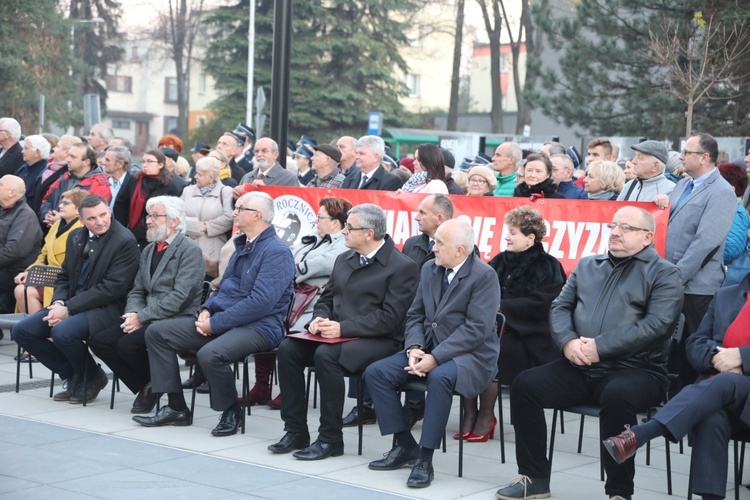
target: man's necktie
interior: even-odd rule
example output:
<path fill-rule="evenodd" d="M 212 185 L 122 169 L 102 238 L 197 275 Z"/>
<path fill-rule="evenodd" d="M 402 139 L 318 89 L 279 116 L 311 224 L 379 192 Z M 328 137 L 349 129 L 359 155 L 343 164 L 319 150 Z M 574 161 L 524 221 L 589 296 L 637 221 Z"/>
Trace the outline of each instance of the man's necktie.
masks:
<path fill-rule="evenodd" d="M 368 264 L 369 263 L 369 259 L 366 256 L 360 255 L 360 267 L 362 267 Z"/>
<path fill-rule="evenodd" d="M 157 252 L 161 252 L 168 246 L 168 242 L 164 241 L 165 242 L 157 242 L 156 247 Z"/>
<path fill-rule="evenodd" d="M 694 183 L 692 179 L 691 179 L 682 195 L 681 196 L 678 200 L 676 204 L 672 206 L 670 213 L 674 211 L 692 192 L 694 185 Z"/>
<path fill-rule="evenodd" d="M 444 296 L 448 288 L 450 283 L 449 280 L 450 275 L 453 273 L 453 269 L 448 268 L 445 272 L 442 280 L 441 287 L 441 298 Z"/>
<path fill-rule="evenodd" d="M 433 251 L 434 246 L 435 242 L 434 240 L 430 240 L 428 244 L 428 253 L 432 253 Z"/>
<path fill-rule="evenodd" d="M 361 179 L 360 186 L 359 184 L 359 189 L 360 189 L 366 184 L 368 180 L 368 176 L 364 175 L 363 175 Z"/>

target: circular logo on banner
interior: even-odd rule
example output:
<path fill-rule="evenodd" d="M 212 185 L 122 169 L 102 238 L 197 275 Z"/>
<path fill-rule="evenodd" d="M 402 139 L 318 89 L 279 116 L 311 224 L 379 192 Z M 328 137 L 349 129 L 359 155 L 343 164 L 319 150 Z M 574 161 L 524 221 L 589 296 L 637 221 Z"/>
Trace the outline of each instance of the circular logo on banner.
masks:
<path fill-rule="evenodd" d="M 317 214 L 307 202 L 295 196 L 287 195 L 284 195 L 274 198 L 275 214 L 273 222 L 278 236 L 290 247 L 294 246 L 298 242 L 302 236 L 313 234 L 316 222 L 316 218 Z"/>

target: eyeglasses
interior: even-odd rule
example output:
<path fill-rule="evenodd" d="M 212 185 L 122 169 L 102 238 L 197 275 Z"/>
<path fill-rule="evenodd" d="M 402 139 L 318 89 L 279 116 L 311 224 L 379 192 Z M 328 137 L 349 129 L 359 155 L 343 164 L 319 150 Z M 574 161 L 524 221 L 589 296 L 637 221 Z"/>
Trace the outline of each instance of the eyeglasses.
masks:
<path fill-rule="evenodd" d="M 687 156 L 691 154 L 700 154 L 698 155 L 706 154 L 706 152 L 702 151 L 694 151 L 682 150 L 681 153 L 682 156 Z"/>
<path fill-rule="evenodd" d="M 237 206 L 236 205 L 235 210 L 239 212 L 244 211 L 254 212 L 258 212 L 260 211 L 252 208 Z"/>
<path fill-rule="evenodd" d="M 317 221 L 325 220 L 323 219 L 333 220 L 333 217 L 329 216 L 323 216 L 319 215 L 316 217 Z"/>
<path fill-rule="evenodd" d="M 147 221 L 149 219 L 154 220 L 158 219 L 160 217 L 165 217 L 166 219 L 167 215 L 165 214 L 147 214 L 146 217 Z"/>
<path fill-rule="evenodd" d="M 366 231 L 372 228 L 359 227 L 359 228 L 351 226 L 351 225 L 347 223 L 344 228 L 345 229 L 349 232 L 354 231 Z"/>
<path fill-rule="evenodd" d="M 651 230 L 649 229 L 637 227 L 625 224 L 614 223 L 610 223 L 606 226 L 611 230 L 615 230 L 613 229 L 618 228 L 624 233 L 628 233 L 634 231 L 640 231 L 651 232 Z"/>
<path fill-rule="evenodd" d="M 157 160 L 142 160 L 142 164 L 143 164 L 162 163 Z"/>
<path fill-rule="evenodd" d="M 63 199 L 59 203 L 60 206 L 74 205 L 72 201 Z"/>
<path fill-rule="evenodd" d="M 474 178 L 470 178 L 468 182 L 471 184 L 487 184 L 488 182 L 484 178 L 478 177 L 472 177 Z"/>

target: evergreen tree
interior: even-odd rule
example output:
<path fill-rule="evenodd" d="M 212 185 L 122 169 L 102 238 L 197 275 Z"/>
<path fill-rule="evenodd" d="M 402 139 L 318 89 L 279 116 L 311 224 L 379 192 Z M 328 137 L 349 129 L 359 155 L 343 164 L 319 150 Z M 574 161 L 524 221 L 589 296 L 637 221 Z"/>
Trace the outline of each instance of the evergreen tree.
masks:
<path fill-rule="evenodd" d="M 728 19 L 729 9 L 734 3 L 730 1 L 706 2 L 700 0 L 581 0 L 575 6 L 572 16 L 554 16 L 552 8 L 535 10 L 535 19 L 544 32 L 551 48 L 559 51 L 559 69 L 543 68 L 539 85 L 525 95 L 532 104 L 567 126 L 578 126 L 600 135 L 645 135 L 651 138 L 677 138 L 685 132 L 685 107 L 677 98 L 659 90 L 664 87 L 665 72 L 645 56 L 649 49 L 649 28 L 658 27 L 666 18 L 689 27 L 695 13 L 710 5 L 713 12 Z M 748 92 L 740 88 L 740 96 L 734 100 L 703 101 L 695 108 L 694 130 L 707 130 L 716 135 L 750 135 L 750 126 L 746 112 L 739 112 L 738 103 L 747 103 Z M 746 23 L 748 14 L 736 9 L 730 9 L 734 16 L 743 16 Z M 743 17 L 735 17 L 734 22 L 743 22 Z"/>
<path fill-rule="evenodd" d="M 9 116 L 19 120 L 24 131 L 37 131 L 39 115 L 39 95 L 45 95 L 45 123 L 67 124 L 69 115 L 67 103 L 76 93 L 76 87 L 67 75 L 74 63 L 70 51 L 69 25 L 63 18 L 54 0 L 1 0 L 0 5 L 0 38 L 3 46 L 0 54 L 0 116 Z"/>
<path fill-rule="evenodd" d="M 289 127 L 290 138 L 306 133 L 327 141 L 343 133 L 361 135 L 366 129 L 368 111 L 381 111 L 387 123 L 393 125 L 413 124 L 413 119 L 404 112 L 398 100 L 407 91 L 395 72 L 406 73 L 406 66 L 398 51 L 400 47 L 408 43 L 406 19 L 421 3 L 416 0 L 313 0 L 305 2 L 296 1 L 293 6 Z M 207 20 L 212 32 L 204 64 L 206 71 L 215 77 L 217 88 L 224 93 L 214 104 L 222 129 L 230 128 L 245 117 L 247 56 L 248 0 L 239 0 L 238 4 L 217 9 Z M 273 0 L 258 0 L 256 12 L 255 66 L 254 85 L 271 91 L 271 75 Z"/>

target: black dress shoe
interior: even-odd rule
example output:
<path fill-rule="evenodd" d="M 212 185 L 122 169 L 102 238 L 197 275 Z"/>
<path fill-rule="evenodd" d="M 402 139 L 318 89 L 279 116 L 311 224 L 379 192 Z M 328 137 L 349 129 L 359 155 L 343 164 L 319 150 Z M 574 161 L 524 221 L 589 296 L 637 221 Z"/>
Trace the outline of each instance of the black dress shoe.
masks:
<path fill-rule="evenodd" d="M 334 443 L 328 443 L 318 440 L 317 440 L 306 448 L 297 452 L 293 453 L 293 456 L 298 459 L 307 461 L 320 460 L 330 457 L 342 456 L 344 452 L 344 442 Z"/>
<path fill-rule="evenodd" d="M 274 453 L 288 453 L 294 450 L 301 450 L 307 448 L 310 444 L 310 437 L 308 432 L 300 433 L 288 432 L 276 443 L 268 446 L 268 450 Z"/>
<path fill-rule="evenodd" d="M 139 392 L 135 400 L 131 409 L 131 413 L 136 414 L 143 414 L 150 413 L 156 405 L 158 399 L 158 395 L 152 392 L 150 382 Z"/>
<path fill-rule="evenodd" d="M 212 435 L 221 437 L 222 436 L 228 436 L 236 434 L 241 421 L 242 413 L 242 407 L 231 407 L 222 413 L 219 423 L 211 432 Z"/>
<path fill-rule="evenodd" d="M 208 394 L 210 391 L 210 389 L 208 381 L 206 381 L 202 383 L 197 387 L 196 392 L 202 394 Z"/>
<path fill-rule="evenodd" d="M 407 481 L 407 486 L 414 488 L 424 488 L 429 486 L 434 478 L 434 471 L 432 463 L 423 459 L 417 459 L 417 460 L 413 468 Z"/>
<path fill-rule="evenodd" d="M 363 404 L 363 425 L 376 423 L 376 415 L 374 409 L 371 404 Z M 358 415 L 357 406 L 355 406 L 346 417 L 343 418 L 343 427 L 351 427 L 358 426 Z"/>
<path fill-rule="evenodd" d="M 183 411 L 176 411 L 167 406 L 163 406 L 157 411 L 155 415 L 150 417 L 138 416 L 132 417 L 133 421 L 147 427 L 157 427 L 169 425 L 180 426 L 187 426 L 191 425 L 190 411 L 187 409 Z"/>
<path fill-rule="evenodd" d="M 377 470 L 386 471 L 395 470 L 405 466 L 412 466 L 415 464 L 419 451 L 419 447 L 415 446 L 411 449 L 407 449 L 399 445 L 397 445 L 383 456 L 385 458 L 374 461 L 369 464 L 369 468 L 372 470 Z"/>

